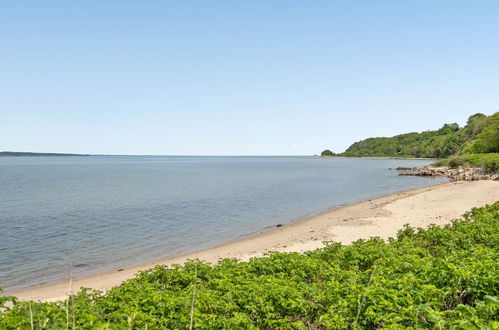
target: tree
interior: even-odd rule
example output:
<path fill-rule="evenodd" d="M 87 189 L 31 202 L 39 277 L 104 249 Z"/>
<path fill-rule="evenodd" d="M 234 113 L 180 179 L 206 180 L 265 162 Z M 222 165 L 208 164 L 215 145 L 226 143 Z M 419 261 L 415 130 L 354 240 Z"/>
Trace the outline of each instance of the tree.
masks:
<path fill-rule="evenodd" d="M 336 154 L 331 151 L 332 150 L 327 149 L 325 150 L 321 153 L 321 156 L 333 156 Z"/>
<path fill-rule="evenodd" d="M 482 119 L 487 117 L 487 116 L 481 113 L 476 113 L 468 118 L 467 125 L 469 125 L 471 124 L 477 120 Z"/>

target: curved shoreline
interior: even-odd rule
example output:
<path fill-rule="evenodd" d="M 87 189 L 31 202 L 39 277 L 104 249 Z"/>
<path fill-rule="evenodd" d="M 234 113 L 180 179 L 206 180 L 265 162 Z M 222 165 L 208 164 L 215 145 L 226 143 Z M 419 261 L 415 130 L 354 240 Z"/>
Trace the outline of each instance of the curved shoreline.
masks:
<path fill-rule="evenodd" d="M 427 187 L 408 190 L 326 210 L 322 212 L 296 220 L 288 224 L 244 237 L 203 250 L 165 258 L 135 266 L 125 267 L 79 278 L 35 286 L 23 289 L 4 292 L 2 295 L 12 295 L 21 300 L 30 300 L 53 301 L 64 299 L 70 291 L 75 294 L 81 286 L 101 290 L 106 290 L 134 276 L 138 271 L 148 269 L 160 264 L 182 263 L 189 259 L 199 259 L 214 263 L 223 258 L 235 258 L 242 260 L 261 256 L 269 251 L 302 252 L 322 247 L 324 241 L 331 240 L 348 244 L 358 239 L 379 236 L 385 239 L 392 236 L 407 223 L 416 227 L 425 227 L 431 224 L 443 225 L 458 217 L 471 208 L 488 204 L 499 200 L 499 182 L 489 181 L 477 181 L 473 182 L 450 182 Z"/>

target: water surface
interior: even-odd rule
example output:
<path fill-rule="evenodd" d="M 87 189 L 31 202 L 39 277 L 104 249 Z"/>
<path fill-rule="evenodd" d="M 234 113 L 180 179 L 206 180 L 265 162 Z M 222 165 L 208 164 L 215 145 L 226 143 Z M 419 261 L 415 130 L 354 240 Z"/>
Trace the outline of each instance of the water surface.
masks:
<path fill-rule="evenodd" d="M 315 157 L 254 157 L 91 156 L 85 157 L 0 157 L 0 285 L 7 289 L 15 289 L 48 282 L 68 277 L 70 272 L 80 276 L 155 259 L 205 248 L 325 210 L 330 207 L 351 203 L 403 190 L 436 184 L 446 180 L 441 178 L 402 177 L 387 168 L 430 164 L 428 160 L 361 159 L 323 159 Z"/>

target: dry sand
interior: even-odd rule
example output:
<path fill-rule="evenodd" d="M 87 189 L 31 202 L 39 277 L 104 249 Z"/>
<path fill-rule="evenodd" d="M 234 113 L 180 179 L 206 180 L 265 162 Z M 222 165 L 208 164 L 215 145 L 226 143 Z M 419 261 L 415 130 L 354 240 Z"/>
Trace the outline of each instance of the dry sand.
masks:
<path fill-rule="evenodd" d="M 38 286 L 7 293 L 16 296 L 22 300 L 31 300 L 52 301 L 64 299 L 68 293 L 71 284 L 73 294 L 81 287 L 89 287 L 94 289 L 105 290 L 117 285 L 127 279 L 132 278 L 137 271 L 147 269 L 159 264 L 182 263 L 188 259 L 198 258 L 214 263 L 223 258 L 234 258 L 245 260 L 263 255 L 267 251 L 301 252 L 322 247 L 322 242 L 331 240 L 347 244 L 359 239 L 377 236 L 384 238 L 392 237 L 406 224 L 416 227 L 425 227 L 431 224 L 444 225 L 472 208 L 499 201 L 499 181 L 476 181 L 474 182 L 455 182 L 393 194 L 330 210 L 254 236 L 238 240 L 212 248 L 139 266 L 129 267 L 79 279 L 74 279 L 70 285 L 68 280 L 57 283 Z"/>

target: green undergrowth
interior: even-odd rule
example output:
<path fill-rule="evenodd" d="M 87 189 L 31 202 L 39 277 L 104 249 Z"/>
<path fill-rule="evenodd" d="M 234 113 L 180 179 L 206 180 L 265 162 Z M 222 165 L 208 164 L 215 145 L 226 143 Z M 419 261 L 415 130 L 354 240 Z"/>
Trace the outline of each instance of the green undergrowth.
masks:
<path fill-rule="evenodd" d="M 438 167 L 447 166 L 452 168 L 456 168 L 460 166 L 469 167 L 480 167 L 484 168 L 486 172 L 493 173 L 499 173 L 499 153 L 489 153 L 487 154 L 474 154 L 458 156 L 451 157 L 437 161 L 434 165 Z"/>
<path fill-rule="evenodd" d="M 0 312 L 0 329 L 58 329 L 62 328 L 101 329 L 156 329 L 161 328 L 182 329 L 189 328 L 192 314 L 192 326 L 196 329 L 275 329 L 292 328 L 299 329 L 412 328 L 499 329 L 499 307 L 498 295 L 499 275 L 499 201 L 492 205 L 474 209 L 445 227 L 432 226 L 426 230 L 406 227 L 388 242 L 375 238 L 360 240 L 347 246 L 329 241 L 323 248 L 303 254 L 293 253 L 270 253 L 265 257 L 243 262 L 227 259 L 214 266 L 195 260 L 171 267 L 161 266 L 139 273 L 136 277 L 105 293 L 84 289 L 67 301 L 44 303 L 14 301 Z M 0 304 L 6 304 L 7 297 Z"/>

